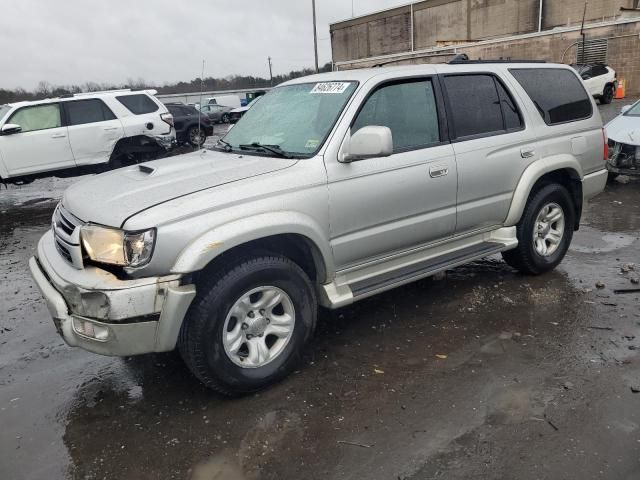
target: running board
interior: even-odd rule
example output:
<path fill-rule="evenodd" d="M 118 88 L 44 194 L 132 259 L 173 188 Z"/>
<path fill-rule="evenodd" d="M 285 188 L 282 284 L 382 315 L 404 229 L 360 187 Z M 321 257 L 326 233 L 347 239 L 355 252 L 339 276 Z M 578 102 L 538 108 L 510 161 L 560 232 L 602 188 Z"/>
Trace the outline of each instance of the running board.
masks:
<path fill-rule="evenodd" d="M 418 249 L 338 271 L 333 282 L 320 286 L 318 294 L 321 305 L 330 308 L 338 308 L 379 293 L 494 254 L 514 248 L 518 245 L 515 227 L 504 227 L 497 230 L 450 240 L 424 249 Z"/>
<path fill-rule="evenodd" d="M 504 250 L 504 244 L 492 242 L 484 242 L 457 251 L 396 270 L 380 276 L 354 283 L 350 286 L 355 300 L 420 279 L 437 273 Z"/>

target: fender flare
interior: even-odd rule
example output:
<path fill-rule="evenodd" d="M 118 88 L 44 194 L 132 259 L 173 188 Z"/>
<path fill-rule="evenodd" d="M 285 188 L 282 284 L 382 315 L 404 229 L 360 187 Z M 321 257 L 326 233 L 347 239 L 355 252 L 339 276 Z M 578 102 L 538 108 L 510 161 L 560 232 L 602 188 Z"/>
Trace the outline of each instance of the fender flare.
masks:
<path fill-rule="evenodd" d="M 315 262 L 322 261 L 321 271 L 325 272 L 325 280 L 332 278 L 335 271 L 332 252 L 328 238 L 316 221 L 306 215 L 293 211 L 279 211 L 261 214 L 240 219 L 212 228 L 194 240 L 182 250 L 172 268 L 170 272 L 184 274 L 201 270 L 219 255 L 235 247 L 257 240 L 263 239 L 277 235 L 288 234 L 300 235 L 309 243 L 311 248 L 316 250 L 317 255 L 313 255 Z"/>
<path fill-rule="evenodd" d="M 559 170 L 571 170 L 575 173 L 576 179 L 582 181 L 583 177 L 582 167 L 578 161 L 574 156 L 567 154 L 561 154 L 559 155 L 549 156 L 531 163 L 525 170 L 522 175 L 515 190 L 511 203 L 507 217 L 505 221 L 505 226 L 512 226 L 517 224 L 521 217 L 532 189 L 535 184 L 543 175 Z"/>

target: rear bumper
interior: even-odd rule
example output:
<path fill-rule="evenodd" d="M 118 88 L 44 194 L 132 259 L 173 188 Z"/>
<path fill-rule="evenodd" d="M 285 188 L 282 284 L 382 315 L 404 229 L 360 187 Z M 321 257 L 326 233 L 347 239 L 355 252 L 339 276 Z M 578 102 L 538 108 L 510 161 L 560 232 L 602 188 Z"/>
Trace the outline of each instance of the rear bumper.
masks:
<path fill-rule="evenodd" d="M 608 172 L 606 168 L 604 168 L 598 171 L 584 176 L 582 181 L 583 199 L 586 201 L 592 198 L 603 191 L 606 185 L 607 180 L 608 176 Z"/>
<path fill-rule="evenodd" d="M 36 284 L 44 298 L 57 330 L 68 345 L 105 355 L 123 356 L 174 350 L 185 313 L 195 295 L 195 287 L 191 285 L 182 286 L 177 276 L 149 278 L 137 280 L 120 280 L 108 273 L 93 266 L 79 271 L 67 263 L 55 250 L 52 235 L 50 231 L 39 241 L 37 256 L 29 259 L 29 267 Z M 108 332 L 99 339 L 86 334 L 85 325 L 97 331 Z"/>

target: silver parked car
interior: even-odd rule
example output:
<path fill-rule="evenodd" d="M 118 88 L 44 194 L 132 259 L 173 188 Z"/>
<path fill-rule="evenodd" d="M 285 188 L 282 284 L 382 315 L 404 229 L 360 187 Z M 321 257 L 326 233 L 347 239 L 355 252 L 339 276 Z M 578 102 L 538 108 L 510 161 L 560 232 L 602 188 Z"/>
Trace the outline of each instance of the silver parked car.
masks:
<path fill-rule="evenodd" d="M 227 395 L 256 391 L 288 375 L 295 367 L 314 331 L 318 304 L 333 309 L 498 252 L 512 266 L 525 274 L 540 275 L 560 264 L 577 229 L 585 200 L 602 191 L 606 182 L 604 134 L 599 114 L 576 72 L 566 65 L 468 62 L 456 65 L 424 65 L 327 73 L 294 80 L 274 88 L 232 128 L 214 149 L 137 165 L 89 178 L 69 187 L 53 216 L 53 228 L 43 236 L 29 267 L 67 344 L 105 355 L 131 355 L 179 349 L 190 370 L 206 385 Z"/>
<path fill-rule="evenodd" d="M 213 104 L 208 104 L 200 107 L 200 111 L 208 116 L 210 120 L 219 123 L 230 123 L 230 113 L 234 108 L 221 105 Z"/>

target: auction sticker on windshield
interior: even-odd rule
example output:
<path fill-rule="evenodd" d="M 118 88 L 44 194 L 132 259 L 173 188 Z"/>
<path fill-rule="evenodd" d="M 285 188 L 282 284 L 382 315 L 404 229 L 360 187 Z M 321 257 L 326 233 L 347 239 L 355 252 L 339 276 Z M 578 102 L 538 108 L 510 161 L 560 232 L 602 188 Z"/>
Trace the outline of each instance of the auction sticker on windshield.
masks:
<path fill-rule="evenodd" d="M 317 83 L 313 88 L 310 93 L 315 94 L 340 94 L 344 93 L 346 89 L 350 86 L 350 82 L 324 82 L 320 83 Z"/>

